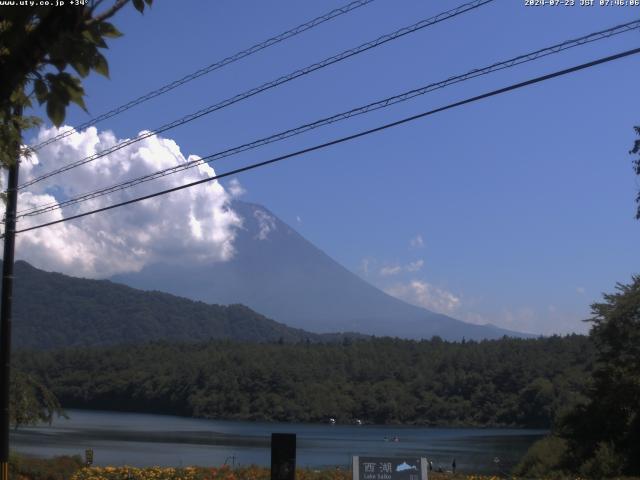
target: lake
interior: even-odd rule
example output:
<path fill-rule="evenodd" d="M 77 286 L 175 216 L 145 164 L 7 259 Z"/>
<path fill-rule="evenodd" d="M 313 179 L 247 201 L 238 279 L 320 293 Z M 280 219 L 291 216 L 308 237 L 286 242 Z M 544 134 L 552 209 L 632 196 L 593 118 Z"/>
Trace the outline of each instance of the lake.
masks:
<path fill-rule="evenodd" d="M 277 433 L 297 433 L 297 464 L 301 467 L 321 468 L 350 465 L 352 455 L 371 456 L 424 456 L 446 469 L 450 469 L 452 458 L 456 459 L 458 471 L 493 473 L 509 470 L 521 457 L 530 445 L 546 433 L 542 430 L 512 429 L 437 428 L 397 426 L 302 424 L 204 420 L 164 415 L 78 410 L 69 409 L 69 419 L 56 419 L 51 426 L 22 427 L 11 433 L 11 448 L 17 452 L 41 457 L 81 454 L 88 448 L 94 449 L 94 465 L 169 466 L 218 466 L 224 464 L 247 465 L 252 464 L 268 466 L 270 462 L 270 434 Z"/>

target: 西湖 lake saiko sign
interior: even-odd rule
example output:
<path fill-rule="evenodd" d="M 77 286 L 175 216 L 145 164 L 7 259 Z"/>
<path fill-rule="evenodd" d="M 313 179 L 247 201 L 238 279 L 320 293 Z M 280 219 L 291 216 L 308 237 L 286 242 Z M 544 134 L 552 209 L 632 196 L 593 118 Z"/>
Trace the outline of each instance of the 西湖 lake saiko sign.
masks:
<path fill-rule="evenodd" d="M 353 456 L 353 480 L 427 480 L 428 474 L 428 466 L 426 458 L 409 457 L 367 457 Z"/>

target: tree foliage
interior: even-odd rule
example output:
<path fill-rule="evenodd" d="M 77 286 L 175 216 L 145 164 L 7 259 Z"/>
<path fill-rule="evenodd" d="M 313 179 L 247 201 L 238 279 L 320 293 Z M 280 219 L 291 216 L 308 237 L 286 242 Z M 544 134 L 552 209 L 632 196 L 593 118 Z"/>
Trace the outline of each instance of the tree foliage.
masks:
<path fill-rule="evenodd" d="M 604 295 L 604 302 L 592 304 L 593 319 L 590 335 L 595 345 L 597 353 L 592 385 L 587 392 L 588 402 L 575 409 L 563 422 L 561 433 L 570 443 L 568 462 L 570 469 L 581 469 L 582 473 L 595 477 L 623 474 L 640 475 L 640 276 L 634 276 L 630 284 L 617 284 L 617 292 Z"/>
<path fill-rule="evenodd" d="M 532 445 L 513 471 L 514 476 L 525 478 L 567 478 L 559 468 L 567 451 L 566 441 L 556 436 L 548 436 L 539 440 Z"/>
<path fill-rule="evenodd" d="M 420 342 L 388 338 L 346 341 L 342 343 L 255 344 L 223 342 L 191 343 L 155 343 L 146 345 L 75 349 L 49 352 L 24 352 L 15 359 L 25 370 L 50 382 L 52 389 L 66 408 L 74 407 L 162 413 L 209 418 L 280 421 L 325 422 L 331 416 L 344 423 L 359 419 L 366 423 L 392 423 L 437 425 L 550 427 L 555 413 L 581 400 L 594 349 L 586 336 L 574 336 L 534 339 L 504 339 L 494 341 L 451 343 L 436 339 Z"/>
<path fill-rule="evenodd" d="M 633 165 L 636 175 L 640 176 L 640 142 L 640 138 L 635 140 L 634 145 L 629 154 L 635 155 L 639 155 L 639 157 L 633 160 Z M 640 221 L 640 189 L 636 198 L 637 207 L 636 214 L 636 219 Z M 640 137 L 640 126 L 636 126 L 634 129 L 638 137 Z"/>
<path fill-rule="evenodd" d="M 56 126 L 60 126 L 64 120 L 67 107 L 72 102 L 86 110 L 82 81 L 92 70 L 104 76 L 109 76 L 108 62 L 102 52 L 108 47 L 106 40 L 119 37 L 121 33 L 108 20 L 127 4 L 130 0 L 116 0 L 104 10 L 98 11 L 104 0 L 99 0 L 82 5 L 59 7 L 50 2 L 38 2 L 33 6 L 3 7 L 0 23 L 0 121 L 3 125 L 0 135 L 0 165 L 5 166 L 12 164 L 18 156 L 22 143 L 21 132 L 40 123 L 39 117 L 23 115 L 22 111 L 32 106 L 32 99 L 46 107 L 47 115 Z M 134 7 L 141 12 L 151 4 L 152 0 L 133 0 Z"/>
<path fill-rule="evenodd" d="M 92 71 L 108 76 L 108 63 L 102 52 L 107 46 L 106 39 L 120 37 L 120 32 L 108 20 L 127 4 L 130 0 L 116 0 L 103 10 L 98 11 L 105 0 L 98 0 L 80 5 L 55 6 L 53 2 L 34 2 L 30 5 L 3 6 L 0 21 L 0 146 L 0 166 L 5 167 L 15 163 L 22 151 L 22 131 L 39 124 L 41 120 L 37 117 L 24 115 L 23 111 L 33 106 L 33 100 L 46 107 L 47 115 L 57 127 L 63 122 L 68 105 L 72 102 L 86 110 L 82 80 Z M 12 423 L 17 426 L 51 420 L 53 415 L 61 412 L 57 399 L 43 382 L 24 372 L 15 371 L 10 380 L 10 413 Z M 133 0 L 134 7 L 142 12 L 153 0 Z"/>
<path fill-rule="evenodd" d="M 50 423 L 53 419 L 54 415 L 64 416 L 64 413 L 58 400 L 48 387 L 32 375 L 19 370 L 13 370 L 10 381 L 10 423 L 16 428 L 22 425 L 31 425 L 44 422 Z"/>

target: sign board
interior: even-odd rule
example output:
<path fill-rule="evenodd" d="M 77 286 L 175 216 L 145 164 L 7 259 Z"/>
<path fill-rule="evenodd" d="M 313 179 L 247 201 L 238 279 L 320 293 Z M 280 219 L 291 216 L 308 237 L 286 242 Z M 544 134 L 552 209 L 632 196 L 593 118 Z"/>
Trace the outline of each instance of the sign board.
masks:
<path fill-rule="evenodd" d="M 353 480 L 428 480 L 428 466 L 427 459 L 423 457 L 369 457 L 353 456 Z"/>

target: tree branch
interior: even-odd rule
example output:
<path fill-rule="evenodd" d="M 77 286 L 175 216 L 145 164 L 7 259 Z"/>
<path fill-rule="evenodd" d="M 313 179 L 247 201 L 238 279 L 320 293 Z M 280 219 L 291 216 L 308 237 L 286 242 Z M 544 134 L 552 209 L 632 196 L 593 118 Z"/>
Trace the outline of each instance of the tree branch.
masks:
<path fill-rule="evenodd" d="M 113 6 L 107 10 L 96 16 L 91 18 L 85 22 L 85 25 L 89 26 L 93 24 L 102 22 L 108 19 L 114 15 L 127 4 L 131 0 L 116 0 Z"/>

